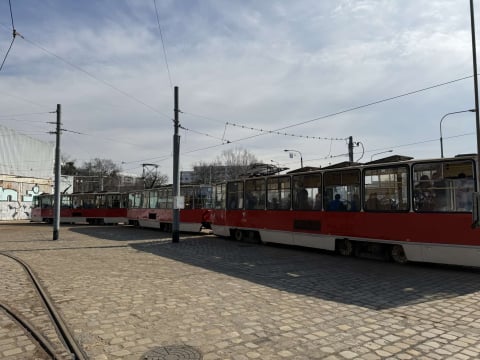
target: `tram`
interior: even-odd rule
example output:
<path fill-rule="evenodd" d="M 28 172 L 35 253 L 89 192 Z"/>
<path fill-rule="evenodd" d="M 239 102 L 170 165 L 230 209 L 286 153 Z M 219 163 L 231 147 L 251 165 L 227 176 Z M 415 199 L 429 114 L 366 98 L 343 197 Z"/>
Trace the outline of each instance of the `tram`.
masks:
<path fill-rule="evenodd" d="M 98 193 L 85 193 L 61 194 L 60 221 L 64 223 L 71 223 L 78 224 L 82 223 L 95 224 L 112 224 L 125 223 L 127 218 L 127 194 L 115 192 L 102 192 Z M 52 223 L 54 218 L 54 194 L 41 194 L 33 198 L 33 206 L 31 214 L 31 220 L 35 222 L 43 222 Z"/>
<path fill-rule="evenodd" d="M 142 227 L 155 228 L 166 231 L 171 231 L 173 222 L 173 199 L 172 184 L 157 188 L 123 193 L 112 193 L 108 192 L 61 194 L 60 222 L 65 223 L 74 223 L 79 224 L 84 223 L 100 225 L 105 224 L 127 224 Z M 180 231 L 189 232 L 199 232 L 204 229 L 210 229 L 210 219 L 212 204 L 212 187 L 208 185 L 181 185 L 180 194 L 185 199 L 180 211 Z M 54 218 L 54 194 L 42 194 L 34 197 L 31 218 L 32 222 L 43 222 L 52 223 Z"/>
<path fill-rule="evenodd" d="M 212 229 L 214 234 L 220 236 L 231 236 L 236 239 L 293 245 L 334 251 L 347 256 L 377 255 L 402 263 L 409 261 L 460 265 L 480 267 L 480 229 L 472 226 L 473 195 L 476 190 L 476 156 L 467 155 L 444 159 L 417 160 L 400 156 L 393 156 L 363 164 L 343 163 L 307 172 L 293 172 L 283 175 L 276 175 L 230 181 L 214 185 L 215 204 L 212 216 Z"/>
<path fill-rule="evenodd" d="M 172 185 L 134 192 L 128 194 L 128 206 L 127 219 L 129 224 L 142 227 L 159 228 L 164 231 L 171 231 L 173 222 L 173 206 Z M 184 199 L 184 203 L 181 207 L 180 213 L 179 230 L 185 232 L 199 232 L 203 229 L 210 229 L 210 217 L 212 209 L 212 187 L 209 185 L 182 185 L 180 188 L 180 194 Z"/>

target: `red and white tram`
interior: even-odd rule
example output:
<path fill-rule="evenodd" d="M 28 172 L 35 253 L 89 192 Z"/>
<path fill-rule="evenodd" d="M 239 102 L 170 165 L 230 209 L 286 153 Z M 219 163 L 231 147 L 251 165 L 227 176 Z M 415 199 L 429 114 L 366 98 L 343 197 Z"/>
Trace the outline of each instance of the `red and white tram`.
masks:
<path fill-rule="evenodd" d="M 448 159 L 418 160 L 394 156 L 361 165 L 340 164 L 313 171 L 244 179 L 219 184 L 215 186 L 215 208 L 212 215 L 212 229 L 214 234 L 221 236 L 234 236 L 238 241 L 246 238 L 259 240 L 266 243 L 281 243 L 337 251 L 344 255 L 359 255 L 365 252 L 387 255 L 397 262 L 413 261 L 473 266 L 480 266 L 480 229 L 472 227 L 472 206 L 475 189 L 475 158 L 471 156 L 460 156 Z"/>
<path fill-rule="evenodd" d="M 60 221 L 65 223 L 113 224 L 124 223 L 127 217 L 127 194 L 115 193 L 103 192 L 105 193 L 85 193 L 63 194 L 61 196 Z M 54 218 L 54 195 L 50 194 L 43 194 L 34 197 L 31 218 L 32 221 L 45 222 L 52 223 Z"/>
<path fill-rule="evenodd" d="M 170 231 L 172 230 L 173 216 L 173 206 L 172 185 L 167 185 L 159 188 L 137 191 L 129 193 L 96 193 L 62 194 L 60 215 L 62 223 L 116 224 L 121 223 Z M 198 232 L 204 229 L 210 229 L 210 219 L 212 203 L 212 187 L 208 185 L 182 185 L 180 189 L 180 195 L 184 197 L 184 206 L 180 211 L 180 231 L 191 232 Z M 45 222 L 52 223 L 54 218 L 54 194 L 42 194 L 35 197 L 31 214 L 31 220 L 35 222 Z"/>
<path fill-rule="evenodd" d="M 128 212 L 127 216 L 129 224 L 136 225 L 141 227 L 158 228 L 165 231 L 171 231 L 173 220 L 173 206 L 172 185 L 157 188 L 139 191 L 130 193 L 128 200 Z M 204 229 L 210 229 L 210 219 L 212 203 L 212 187 L 208 185 L 182 185 L 180 189 L 180 195 L 184 197 L 184 206 L 180 211 L 180 219 L 179 230 L 183 232 L 198 232 Z"/>

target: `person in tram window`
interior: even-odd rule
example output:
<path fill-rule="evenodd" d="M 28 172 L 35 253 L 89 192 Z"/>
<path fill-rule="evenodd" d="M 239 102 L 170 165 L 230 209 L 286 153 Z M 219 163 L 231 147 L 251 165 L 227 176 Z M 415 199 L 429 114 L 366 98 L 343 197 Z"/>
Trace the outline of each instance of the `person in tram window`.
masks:
<path fill-rule="evenodd" d="M 444 178 L 436 171 L 432 176 L 432 189 L 434 197 L 434 202 L 433 209 L 436 211 L 447 211 L 447 184 Z"/>
<path fill-rule="evenodd" d="M 257 204 L 257 198 L 253 195 L 251 191 L 247 191 L 246 193 L 245 191 L 245 209 L 249 210 L 254 209 Z"/>
<path fill-rule="evenodd" d="M 457 210 L 462 211 L 472 211 L 473 201 L 473 197 L 472 192 L 473 194 L 474 188 L 473 179 L 465 177 L 467 176 L 463 173 L 460 173 L 457 178 L 455 182 L 456 192 L 456 198 Z"/>
<path fill-rule="evenodd" d="M 308 198 L 308 191 L 304 188 L 303 187 L 299 189 L 297 193 L 297 204 L 296 208 L 302 210 L 309 209 Z"/>
<path fill-rule="evenodd" d="M 422 175 L 419 182 L 415 187 L 414 196 L 414 200 L 415 210 L 420 211 L 431 211 L 433 208 L 433 198 L 432 185 L 428 176 L 426 175 Z"/>
<path fill-rule="evenodd" d="M 369 194 L 369 197 L 367 201 L 366 200 L 365 208 L 368 210 L 378 210 L 379 208 L 379 202 L 376 191 Z"/>
<path fill-rule="evenodd" d="M 316 210 L 321 210 L 322 208 L 321 194 L 321 190 L 319 189 L 317 194 L 316 195 L 313 209 Z"/>
<path fill-rule="evenodd" d="M 345 206 L 341 200 L 341 196 L 340 194 L 336 194 L 334 200 L 330 201 L 328 208 L 329 211 L 345 211 Z"/>
<path fill-rule="evenodd" d="M 360 209 L 360 198 L 358 194 L 354 194 L 352 197 L 352 201 L 350 203 L 350 207 L 349 211 L 359 211 Z"/>

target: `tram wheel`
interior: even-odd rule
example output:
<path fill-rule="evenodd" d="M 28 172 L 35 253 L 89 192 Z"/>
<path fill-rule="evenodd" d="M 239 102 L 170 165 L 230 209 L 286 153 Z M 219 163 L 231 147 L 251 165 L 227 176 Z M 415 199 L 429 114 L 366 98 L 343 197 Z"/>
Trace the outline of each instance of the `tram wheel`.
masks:
<path fill-rule="evenodd" d="M 337 240 L 337 249 L 340 254 L 344 256 L 352 256 L 354 253 L 354 243 L 351 241 L 347 239 L 339 239 L 341 240 Z"/>
<path fill-rule="evenodd" d="M 408 260 L 404 251 L 403 247 L 400 245 L 394 245 L 391 247 L 390 254 L 394 262 L 401 264 L 404 264 L 408 262 Z"/>
<path fill-rule="evenodd" d="M 239 229 L 235 229 L 234 232 L 234 239 L 237 241 L 242 241 L 244 239 L 244 235 L 243 231 Z"/>

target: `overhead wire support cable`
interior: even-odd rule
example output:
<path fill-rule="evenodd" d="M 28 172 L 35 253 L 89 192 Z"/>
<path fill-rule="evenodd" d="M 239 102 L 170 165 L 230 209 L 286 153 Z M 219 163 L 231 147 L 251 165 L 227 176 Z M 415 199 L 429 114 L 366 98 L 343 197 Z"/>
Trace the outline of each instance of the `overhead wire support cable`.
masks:
<path fill-rule="evenodd" d="M 402 94 L 379 100 L 362 105 L 350 108 L 340 111 L 322 116 L 309 120 L 300 122 L 277 130 L 283 130 L 285 129 L 302 125 L 312 122 L 324 119 L 330 117 L 357 110 L 389 101 L 414 94 L 425 91 L 430 90 L 434 88 L 450 84 L 456 82 L 468 79 L 472 77 L 471 75 L 465 77 L 438 84 L 433 85 L 428 87 L 417 90 L 412 91 Z"/>
<path fill-rule="evenodd" d="M 12 40 L 0 67 L 0 71 L 2 70 L 8 56 L 12 48 L 12 47 L 17 35 L 18 35 L 23 38 L 23 36 L 18 33 L 15 28 L 14 24 L 13 13 L 12 9 L 11 0 L 9 0 L 9 5 L 10 13 L 12 28 Z"/>
<path fill-rule="evenodd" d="M 173 84 L 169 67 L 168 63 L 167 56 L 163 34 L 161 28 L 160 21 L 158 13 L 157 5 L 156 4 L 156 0 L 153 0 L 154 4 L 157 22 L 160 36 L 161 39 L 165 62 L 168 75 L 171 88 L 173 89 Z"/>
<path fill-rule="evenodd" d="M 14 22 L 12 9 L 11 0 L 9 0 L 9 5 L 11 20 L 12 28 L 14 31 L 15 33 L 15 29 Z"/>
<path fill-rule="evenodd" d="M 219 140 L 225 143 L 230 143 L 230 141 L 223 138 L 219 138 L 211 135 L 194 130 L 187 128 L 181 125 L 179 125 L 179 128 L 184 130 L 192 132 L 200 135 L 204 135 L 204 136 Z"/>
<path fill-rule="evenodd" d="M 230 143 L 244 141 L 242 140 L 247 140 L 264 135 L 269 134 L 275 134 L 286 135 L 278 132 L 286 129 L 302 125 L 327 118 L 332 117 L 352 111 L 357 110 L 389 101 L 404 97 L 450 84 L 471 78 L 472 78 L 472 74 L 464 77 L 433 85 L 420 89 L 383 99 L 371 102 L 366 104 L 353 107 L 343 110 L 328 114 L 308 120 L 272 130 L 265 130 L 255 129 L 247 126 L 243 126 L 244 128 L 262 132 L 258 134 L 235 140 L 231 140 Z M 215 120 L 204 116 L 198 115 L 191 113 L 185 112 L 186 114 L 194 116 L 202 117 L 208 119 Z M 204 150 L 221 145 L 215 145 L 210 147 L 199 149 L 200 150 Z M 242 125 L 235 124 L 234 126 L 242 127 Z M 343 140 L 346 138 L 340 138 L 337 140 Z M 228 123 L 226 123 L 232 125 L 234 124 Z"/>
<path fill-rule="evenodd" d="M 152 106 L 146 103 L 132 95 L 118 88 L 106 81 L 99 78 L 75 64 L 48 50 L 45 48 L 28 39 L 23 36 L 20 37 L 32 45 L 38 48 L 61 61 L 81 72 L 87 75 L 93 79 L 107 86 L 121 94 L 142 105 L 161 115 L 165 117 L 169 117 Z"/>
<path fill-rule="evenodd" d="M 283 132 L 272 130 L 266 130 L 252 127 L 243 125 L 239 125 L 234 123 L 226 122 L 226 126 L 229 125 L 236 127 L 239 127 L 245 129 L 253 130 L 259 132 L 286 136 L 303 138 L 310 139 L 323 140 L 334 141 L 332 140 L 344 141 L 346 138 L 321 137 L 306 135 L 302 135 L 294 134 Z"/>

